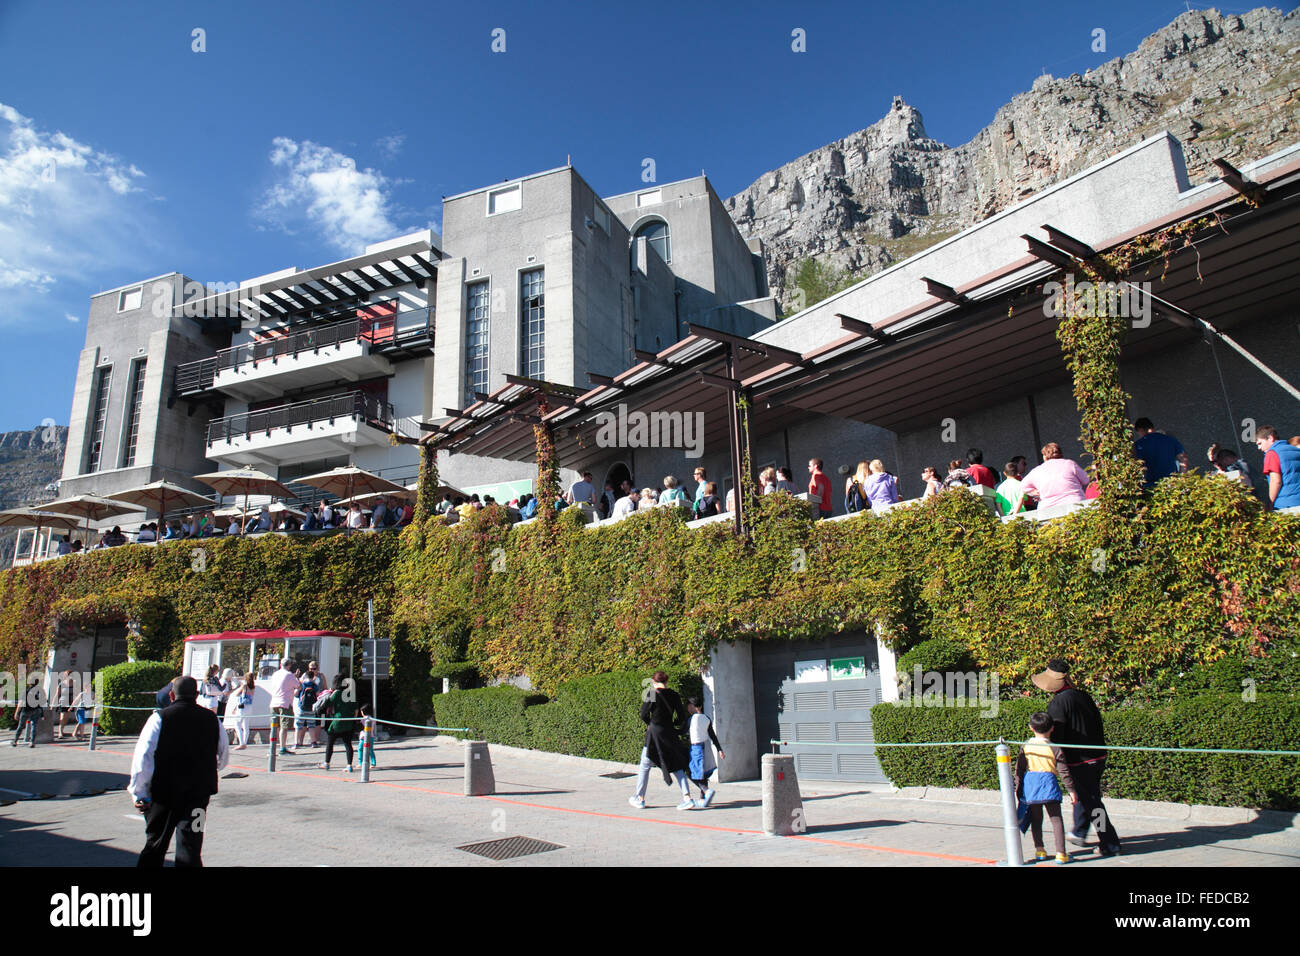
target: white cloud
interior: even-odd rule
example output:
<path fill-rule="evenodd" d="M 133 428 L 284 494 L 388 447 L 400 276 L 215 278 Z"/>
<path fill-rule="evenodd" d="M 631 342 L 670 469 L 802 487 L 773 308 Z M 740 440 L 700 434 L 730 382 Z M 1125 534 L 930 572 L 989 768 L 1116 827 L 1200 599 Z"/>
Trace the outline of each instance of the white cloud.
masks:
<path fill-rule="evenodd" d="M 365 244 L 401 234 L 403 230 L 394 224 L 394 206 L 390 190 L 397 183 L 373 168 L 359 169 L 352 158 L 331 148 L 306 140 L 300 142 L 284 137 L 276 137 L 268 157 L 277 177 L 264 194 L 254 215 L 291 234 L 305 227 L 316 231 L 326 243 L 347 254 L 358 252 Z"/>
<path fill-rule="evenodd" d="M 68 322 L 73 323 L 77 323 L 80 321 L 79 317 L 71 313 L 65 313 L 65 318 Z"/>
<path fill-rule="evenodd" d="M 402 133 L 395 133 L 380 138 L 376 141 L 375 145 L 386 158 L 394 158 L 401 150 L 406 138 L 406 134 Z"/>
<path fill-rule="evenodd" d="M 21 323 L 50 312 L 52 305 L 67 307 L 84 299 L 87 288 L 128 281 L 153 267 L 149 274 L 164 271 L 142 257 L 143 252 L 157 249 L 157 229 L 137 210 L 145 195 L 141 183 L 146 175 L 131 162 L 82 142 L 62 131 L 47 131 L 9 105 L 0 103 L 0 323 Z"/>

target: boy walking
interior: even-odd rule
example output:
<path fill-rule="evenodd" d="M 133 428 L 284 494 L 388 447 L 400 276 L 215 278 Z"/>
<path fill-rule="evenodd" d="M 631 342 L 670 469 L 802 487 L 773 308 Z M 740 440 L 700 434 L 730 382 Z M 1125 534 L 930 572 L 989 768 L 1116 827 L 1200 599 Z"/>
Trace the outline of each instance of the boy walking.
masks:
<path fill-rule="evenodd" d="M 1074 786 L 1063 749 L 1051 746 L 1052 718 L 1045 712 L 1037 712 L 1030 717 L 1029 725 L 1035 734 L 1021 748 L 1015 768 L 1016 788 L 1029 808 L 1031 833 L 1034 844 L 1036 862 L 1048 859 L 1048 854 L 1044 847 L 1042 829 L 1044 810 L 1051 819 L 1055 848 L 1055 862 L 1060 865 L 1070 862 L 1065 850 L 1065 828 L 1061 812 L 1062 782 L 1075 800 Z"/>
<path fill-rule="evenodd" d="M 708 786 L 708 779 L 716 768 L 716 763 L 709 745 L 710 740 L 717 751 L 718 759 L 725 759 L 725 755 L 713 728 L 711 720 L 704 714 L 701 702 L 698 698 L 690 698 L 687 702 L 688 711 L 691 715 L 688 726 L 690 743 L 689 772 L 691 781 L 699 788 L 701 796 L 696 803 L 696 808 L 708 808 L 717 791 Z"/>

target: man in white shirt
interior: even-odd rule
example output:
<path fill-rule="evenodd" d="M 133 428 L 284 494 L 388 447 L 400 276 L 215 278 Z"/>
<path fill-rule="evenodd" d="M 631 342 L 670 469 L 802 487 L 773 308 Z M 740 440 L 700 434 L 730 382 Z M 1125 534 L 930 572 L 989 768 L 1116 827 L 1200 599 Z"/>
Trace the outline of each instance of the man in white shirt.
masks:
<path fill-rule="evenodd" d="M 286 748 L 285 730 L 292 725 L 289 721 L 293 719 L 293 701 L 301 685 L 293 670 L 293 661 L 286 657 L 282 663 L 282 667 L 270 677 L 265 685 L 271 695 L 272 733 L 277 734 L 280 741 L 279 753 L 286 754 L 292 752 Z"/>
<path fill-rule="evenodd" d="M 169 706 L 149 717 L 137 743 L 133 757 L 128 791 L 135 807 L 146 815 L 146 844 L 136 864 L 141 867 L 161 867 L 172 837 L 176 835 L 176 867 L 201 866 L 201 849 L 206 826 L 206 810 L 211 796 L 217 792 L 218 773 L 228 765 L 229 752 L 226 732 L 213 712 L 196 705 L 198 686 L 194 678 L 186 676 L 173 680 Z"/>
<path fill-rule="evenodd" d="M 595 491 L 591 472 L 583 472 L 580 480 L 573 483 L 566 497 L 570 505 L 585 502 L 595 507 Z"/>
<path fill-rule="evenodd" d="M 619 499 L 615 504 L 612 517 L 616 519 L 621 519 L 637 510 L 640 496 L 638 490 L 632 489 L 627 495 Z"/>

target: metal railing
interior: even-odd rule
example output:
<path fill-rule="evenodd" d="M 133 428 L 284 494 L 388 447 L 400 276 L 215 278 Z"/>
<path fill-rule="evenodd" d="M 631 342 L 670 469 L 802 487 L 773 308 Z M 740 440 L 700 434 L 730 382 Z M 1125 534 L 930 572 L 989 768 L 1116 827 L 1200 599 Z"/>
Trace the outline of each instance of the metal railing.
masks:
<path fill-rule="evenodd" d="M 367 423 L 386 431 L 391 431 L 394 414 L 392 405 L 369 393 L 353 391 L 316 399 L 247 412 L 212 420 L 208 427 L 207 445 L 211 446 L 216 441 L 228 441 L 236 437 L 251 438 L 253 433 L 270 434 L 272 430 L 348 418 Z"/>
<path fill-rule="evenodd" d="M 270 340 L 248 343 L 219 350 L 213 357 L 176 366 L 175 389 L 179 395 L 206 391 L 214 386 L 215 378 L 220 373 L 247 366 L 254 368 L 265 362 L 277 363 L 282 358 L 294 358 L 307 353 L 317 354 L 323 349 L 360 341 L 378 350 L 413 339 L 427 338 L 431 333 L 432 311 L 428 306 L 374 317 L 354 317 L 341 322 L 315 326 Z M 423 316 L 423 321 L 411 322 L 417 313 Z"/>

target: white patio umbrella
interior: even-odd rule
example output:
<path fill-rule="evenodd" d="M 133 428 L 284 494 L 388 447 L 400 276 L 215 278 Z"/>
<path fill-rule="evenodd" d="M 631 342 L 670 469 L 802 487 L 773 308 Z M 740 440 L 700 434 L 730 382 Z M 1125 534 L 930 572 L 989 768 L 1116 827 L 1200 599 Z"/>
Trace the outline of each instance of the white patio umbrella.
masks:
<path fill-rule="evenodd" d="M 188 507 L 209 506 L 215 504 L 212 499 L 167 481 L 159 481 L 105 496 L 110 500 L 121 501 L 158 512 L 160 525 L 165 525 L 165 518 L 168 505 Z"/>
<path fill-rule="evenodd" d="M 41 510 L 45 511 L 77 516 L 83 519 L 87 546 L 89 543 L 89 525 L 92 520 L 98 521 L 110 517 L 143 511 L 143 509 L 118 501 L 91 495 L 78 495 L 72 497 L 61 499 L 41 505 Z"/>
<path fill-rule="evenodd" d="M 195 479 L 211 486 L 222 496 L 244 494 L 244 507 L 242 511 L 241 528 L 245 526 L 248 507 L 248 498 L 250 494 L 269 494 L 293 497 L 292 491 L 276 479 L 262 472 L 252 469 L 233 469 L 202 475 L 196 475 Z"/>
<path fill-rule="evenodd" d="M 21 530 L 28 528 L 36 528 L 32 551 L 34 556 L 41 528 L 61 528 L 65 530 L 74 530 L 81 524 L 74 516 L 28 508 L 18 508 L 0 511 L 0 528 L 10 528 Z M 18 554 L 15 546 L 15 560 Z"/>
<path fill-rule="evenodd" d="M 351 501 L 356 495 L 393 494 L 405 493 L 406 489 L 402 486 L 372 473 L 352 466 L 333 469 L 327 472 L 295 479 L 296 481 L 319 489 L 328 494 Z"/>
<path fill-rule="evenodd" d="M 299 483 L 310 485 L 336 497 L 349 499 L 360 494 L 403 494 L 407 489 L 401 485 L 359 468 L 349 466 L 337 468 L 327 472 L 295 479 Z"/>

